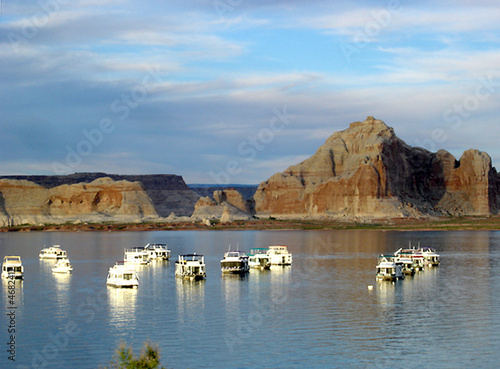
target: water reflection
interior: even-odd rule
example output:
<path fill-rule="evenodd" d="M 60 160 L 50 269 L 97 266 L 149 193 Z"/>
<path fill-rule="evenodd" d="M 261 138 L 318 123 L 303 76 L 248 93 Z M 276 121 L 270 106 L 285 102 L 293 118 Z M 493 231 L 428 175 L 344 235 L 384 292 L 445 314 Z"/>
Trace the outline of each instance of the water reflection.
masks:
<path fill-rule="evenodd" d="M 71 285 L 70 286 L 71 278 L 71 273 L 52 273 L 54 281 L 55 293 L 55 298 L 57 302 L 60 307 L 59 311 L 64 311 L 68 312 L 70 303 Z M 67 309 L 62 309 L 63 307 L 67 307 Z"/>
<path fill-rule="evenodd" d="M 138 288 L 119 288 L 108 286 L 107 289 L 108 301 L 110 309 L 110 325 L 114 325 L 118 328 L 126 328 L 135 322 L 136 318 L 137 300 L 138 292 Z"/>
<path fill-rule="evenodd" d="M 1 278 L 2 282 L 2 286 L 3 292 L 1 295 L 5 297 L 5 305 L 7 309 L 11 306 L 15 306 L 18 307 L 23 306 L 24 302 L 24 298 L 23 287 L 24 283 L 23 279 L 15 279 L 13 280 Z M 11 295 L 14 298 L 10 298 Z"/>
<path fill-rule="evenodd" d="M 205 291 L 205 280 L 197 281 L 193 281 L 181 278 L 176 278 L 176 288 L 177 304 L 178 320 L 181 322 L 197 320 L 198 314 L 202 313 L 204 309 Z"/>
<path fill-rule="evenodd" d="M 54 267 L 57 261 L 54 259 L 40 259 L 39 262 L 40 272 L 48 274 L 52 274 L 52 270 Z"/>

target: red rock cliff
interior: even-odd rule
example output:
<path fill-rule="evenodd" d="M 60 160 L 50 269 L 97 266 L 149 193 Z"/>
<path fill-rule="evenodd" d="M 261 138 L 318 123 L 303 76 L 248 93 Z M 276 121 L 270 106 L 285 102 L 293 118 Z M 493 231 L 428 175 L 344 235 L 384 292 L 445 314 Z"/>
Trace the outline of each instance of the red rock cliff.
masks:
<path fill-rule="evenodd" d="M 254 195 L 256 212 L 260 214 L 287 215 L 320 215 L 374 217 L 391 217 L 433 214 L 488 214 L 497 212 L 497 174 L 488 155 L 476 150 L 466 151 L 459 162 L 449 153 L 443 150 L 433 153 L 421 148 L 411 147 L 395 135 L 394 130 L 379 120 L 369 117 L 365 121 L 352 123 L 348 129 L 332 134 L 313 156 L 299 164 L 290 167 L 282 173 L 277 173 L 261 184 Z"/>

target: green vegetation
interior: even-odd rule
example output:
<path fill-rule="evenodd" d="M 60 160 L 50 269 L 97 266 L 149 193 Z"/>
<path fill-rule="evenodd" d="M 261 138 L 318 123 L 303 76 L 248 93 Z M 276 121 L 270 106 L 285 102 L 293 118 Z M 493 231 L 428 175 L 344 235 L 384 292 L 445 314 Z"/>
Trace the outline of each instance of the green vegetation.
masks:
<path fill-rule="evenodd" d="M 159 367 L 160 363 L 160 357 L 159 348 L 157 345 L 153 345 L 149 340 L 144 345 L 140 355 L 138 357 L 134 357 L 133 351 L 125 342 L 121 342 L 112 361 L 110 366 L 102 369 L 114 369 L 112 368 L 121 369 L 155 369 Z M 160 369 L 164 369 L 163 365 Z"/>

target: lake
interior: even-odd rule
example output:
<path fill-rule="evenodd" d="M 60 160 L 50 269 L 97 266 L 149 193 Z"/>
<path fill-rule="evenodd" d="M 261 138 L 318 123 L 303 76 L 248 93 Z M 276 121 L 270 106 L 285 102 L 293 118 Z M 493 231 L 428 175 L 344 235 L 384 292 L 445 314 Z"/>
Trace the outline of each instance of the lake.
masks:
<path fill-rule="evenodd" d="M 25 280 L 15 284 L 13 306 L 9 299 L 7 280 L 1 283 L 2 309 L 0 324 L 2 344 L 0 368 L 93 368 L 108 365 L 119 342 L 127 342 L 137 354 L 147 339 L 159 345 L 162 365 L 169 368 L 410 368 L 431 367 L 442 368 L 497 367 L 500 360 L 500 232 L 404 232 L 316 230 L 312 231 L 184 231 L 162 232 L 57 232 L 0 233 L 1 255 L 21 255 L 25 269 Z M 441 265 L 395 283 L 374 281 L 378 254 L 391 253 L 410 243 L 433 247 L 441 256 Z M 172 251 L 172 260 L 137 268 L 140 284 L 136 290 L 121 290 L 106 286 L 107 271 L 117 260 L 123 260 L 123 248 L 142 246 L 149 242 L 167 243 Z M 220 274 L 220 260 L 229 248 L 249 251 L 252 247 L 265 247 L 274 244 L 285 244 L 293 254 L 293 266 L 275 267 L 267 271 L 252 270 L 245 278 Z M 188 282 L 174 278 L 176 255 L 192 252 L 205 255 L 207 280 L 199 282 Z M 67 251 L 74 268 L 72 275 L 55 275 L 50 271 L 55 262 L 38 260 L 38 254 L 42 247 L 58 244 Z M 9 360 L 9 325 L 15 329 L 15 362 Z"/>

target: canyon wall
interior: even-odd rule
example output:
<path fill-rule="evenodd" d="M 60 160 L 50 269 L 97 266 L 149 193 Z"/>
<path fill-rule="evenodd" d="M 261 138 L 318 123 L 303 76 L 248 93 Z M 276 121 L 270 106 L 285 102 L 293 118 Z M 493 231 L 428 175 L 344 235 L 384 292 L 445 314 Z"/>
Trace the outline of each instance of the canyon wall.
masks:
<path fill-rule="evenodd" d="M 0 176 L 0 178 L 14 180 L 26 180 L 48 189 L 64 185 L 70 185 L 82 183 L 88 183 L 100 178 L 106 177 L 118 181 L 140 182 L 151 200 L 157 212 L 160 217 L 168 217 L 172 212 L 179 216 L 189 216 L 193 213 L 195 204 L 200 196 L 186 185 L 182 177 L 177 175 L 164 174 L 156 175 L 122 175 L 94 172 L 92 173 L 77 173 L 70 175 L 62 175 L 48 176 L 38 175 Z"/>
<path fill-rule="evenodd" d="M 143 186 L 140 182 L 117 181 L 104 177 L 95 180 L 89 183 L 66 184 L 50 188 L 44 187 L 36 183 L 26 180 L 0 179 L 0 225 L 9 226 L 23 224 L 38 224 L 76 222 L 135 221 L 139 222 L 146 219 L 157 218 L 158 214 Z"/>
<path fill-rule="evenodd" d="M 433 153 L 424 149 L 410 146 L 396 136 L 393 130 L 382 121 L 369 117 L 363 122 L 354 122 L 345 131 L 333 133 L 313 156 L 298 164 L 291 166 L 282 173 L 278 173 L 260 184 L 254 196 L 256 213 L 262 215 L 311 216 L 326 215 L 336 217 L 400 217 L 438 215 L 484 215 L 498 213 L 498 176 L 488 154 L 473 149 L 466 151 L 458 161 L 449 153 L 443 150 Z"/>

